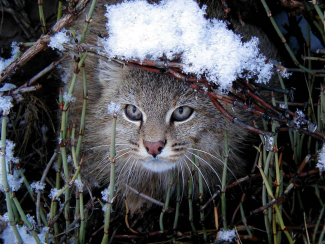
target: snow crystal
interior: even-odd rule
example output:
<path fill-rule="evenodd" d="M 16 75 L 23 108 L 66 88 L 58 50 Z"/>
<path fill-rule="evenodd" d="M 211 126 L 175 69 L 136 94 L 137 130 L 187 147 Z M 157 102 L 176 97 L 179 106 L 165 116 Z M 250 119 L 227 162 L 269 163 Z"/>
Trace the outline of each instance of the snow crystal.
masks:
<path fill-rule="evenodd" d="M 9 216 L 7 211 L 6 213 L 1 216 L 0 219 L 2 221 L 9 223 Z"/>
<path fill-rule="evenodd" d="M 13 89 L 17 87 L 13 84 L 9 83 L 4 83 L 4 85 L 0 88 L 0 92 L 12 90 L 10 89 Z"/>
<path fill-rule="evenodd" d="M 0 58 L 0 74 L 2 73 L 4 69 L 8 66 L 17 58 L 17 54 L 19 53 L 19 47 L 16 42 L 13 42 L 11 45 L 12 48 L 11 53 L 11 57 L 8 59 L 6 59 Z"/>
<path fill-rule="evenodd" d="M 277 69 L 277 72 L 284 78 L 288 79 L 292 74 L 293 73 L 288 72 L 287 69 L 283 70 Z"/>
<path fill-rule="evenodd" d="M 0 237 L 3 241 L 4 244 L 15 244 L 18 242 L 17 241 L 10 225 L 7 225 L 7 226 L 0 235 Z M 29 232 L 26 226 L 21 226 L 21 227 L 17 225 L 17 228 L 23 241 L 23 243 L 36 243 L 35 239 L 34 238 Z M 41 230 L 40 234 L 38 236 L 41 242 L 41 243 L 45 243 L 46 240 L 45 240 L 47 229 L 48 231 L 48 227 L 43 227 Z"/>
<path fill-rule="evenodd" d="M 59 192 L 62 190 L 60 189 L 52 188 L 49 195 L 49 198 L 53 200 L 53 199 L 57 197 Z M 61 199 L 57 198 L 58 201 L 61 201 L 59 200 Z"/>
<path fill-rule="evenodd" d="M 102 194 L 102 198 L 106 203 L 108 201 L 109 197 L 110 190 L 110 186 L 108 186 L 108 187 L 104 189 L 101 193 Z"/>
<path fill-rule="evenodd" d="M 14 151 L 15 143 L 8 139 L 6 141 L 6 158 L 8 162 L 11 161 L 9 162 L 15 163 L 19 163 L 19 158 L 17 157 L 12 156 L 14 155 Z"/>
<path fill-rule="evenodd" d="M 323 146 L 321 150 L 319 151 L 318 158 L 318 162 L 316 166 L 318 168 L 319 168 L 320 171 L 323 172 L 325 171 L 325 144 L 323 144 Z"/>
<path fill-rule="evenodd" d="M 114 115 L 115 113 L 119 113 L 117 112 L 121 109 L 121 105 L 113 102 L 112 100 L 109 105 L 108 103 L 108 105 L 107 110 L 108 114 Z"/>
<path fill-rule="evenodd" d="M 68 155 L 67 158 L 67 163 L 71 163 L 72 162 L 72 158 L 71 155 Z"/>
<path fill-rule="evenodd" d="M 208 20 L 203 16 L 206 14 L 204 6 L 201 10 L 195 1 L 181 0 L 163 0 L 159 5 L 155 4 L 150 4 L 143 0 L 134 0 L 115 5 L 108 5 L 106 16 L 108 20 L 106 27 L 108 31 L 109 37 L 103 41 L 103 44 L 108 56 L 112 58 L 116 56 L 128 60 L 136 58 L 142 60 L 147 58 L 156 59 L 164 55 L 169 59 L 180 53 L 182 54 L 183 71 L 186 73 L 193 73 L 200 77 L 204 75 L 208 80 L 220 85 L 219 90 L 226 89 L 230 87 L 233 81 L 240 77 L 251 78 L 257 76 L 257 82 L 266 82 L 271 78 L 273 65 L 265 62 L 266 57 L 259 53 L 258 42 L 258 38 L 254 37 L 249 41 L 244 43 L 241 40 L 241 36 L 227 29 L 226 22 L 216 19 Z"/>
<path fill-rule="evenodd" d="M 23 179 L 21 178 L 20 177 L 19 173 L 16 169 L 15 171 L 14 169 L 13 174 L 7 174 L 7 179 L 9 186 L 10 187 L 12 191 L 18 191 L 20 189 L 22 182 L 23 184 Z M 5 191 L 4 187 L 3 186 L 1 181 L 0 187 Z"/>
<path fill-rule="evenodd" d="M 74 183 L 76 187 L 77 185 L 79 192 L 83 192 L 84 183 L 83 185 L 82 181 L 78 180 L 75 180 Z"/>
<path fill-rule="evenodd" d="M 68 31 L 64 29 L 61 30 L 61 31 L 57 33 L 52 37 L 51 38 L 50 43 L 47 45 L 53 49 L 57 49 L 61 51 L 64 51 L 63 43 L 68 42 L 70 41 L 70 37 L 67 35 Z"/>
<path fill-rule="evenodd" d="M 8 184 L 12 191 L 18 191 L 20 188 L 23 181 L 23 180 L 20 176 L 19 172 L 15 169 L 11 170 L 12 174 L 9 174 L 9 166 L 8 166 L 10 162 L 14 163 L 18 163 L 19 162 L 19 158 L 13 156 L 14 152 L 15 143 L 9 140 L 6 140 L 6 149 L 5 158 L 6 170 L 5 174 L 7 175 L 7 180 Z M 0 182 L 0 190 L 4 192 L 5 190 L 2 179 Z M 3 174 L 2 170 L 2 167 L 0 167 L 0 176 L 1 178 Z"/>
<path fill-rule="evenodd" d="M 235 229 L 231 230 L 222 230 L 218 232 L 218 240 L 222 240 L 230 242 L 231 241 L 235 238 L 236 238 L 236 234 Z"/>
<path fill-rule="evenodd" d="M 39 181 L 35 182 L 34 181 L 31 185 L 31 188 L 34 189 L 34 190 L 37 194 L 38 191 L 43 191 L 46 185 L 46 184 Z"/>
<path fill-rule="evenodd" d="M 36 217 L 34 216 L 29 215 L 31 214 L 26 214 L 26 217 L 29 222 L 32 226 L 35 226 L 36 224 L 36 222 L 34 218 Z"/>
<path fill-rule="evenodd" d="M 279 107 L 283 109 L 286 109 L 288 105 L 286 104 L 288 103 L 283 103 L 279 104 Z"/>
<path fill-rule="evenodd" d="M 13 106 L 12 102 L 11 104 L 12 98 L 11 96 L 3 96 L 1 97 L 0 98 L 0 112 L 3 111 L 4 113 L 8 113 L 11 107 L 13 107 Z"/>
<path fill-rule="evenodd" d="M 63 101 L 66 102 L 72 102 L 72 103 L 76 101 L 76 98 L 71 95 L 73 94 L 69 94 L 66 92 L 64 92 L 63 97 Z"/>
<path fill-rule="evenodd" d="M 107 203 L 103 205 L 102 210 L 104 212 L 106 212 L 108 205 Z"/>
<path fill-rule="evenodd" d="M 297 128 L 300 128 L 300 126 L 306 124 L 305 119 L 305 115 L 301 110 L 297 109 L 295 113 L 298 116 L 294 118 L 293 122 L 296 124 Z"/>
<path fill-rule="evenodd" d="M 317 129 L 317 124 L 312 123 L 310 120 L 307 121 L 308 129 L 310 132 L 315 132 Z"/>

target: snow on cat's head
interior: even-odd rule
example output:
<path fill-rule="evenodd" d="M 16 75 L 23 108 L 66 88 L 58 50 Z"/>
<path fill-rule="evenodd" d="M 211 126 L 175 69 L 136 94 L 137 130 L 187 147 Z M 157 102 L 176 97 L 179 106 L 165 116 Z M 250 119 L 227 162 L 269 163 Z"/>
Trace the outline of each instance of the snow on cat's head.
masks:
<path fill-rule="evenodd" d="M 273 65 L 265 62 L 266 58 L 259 51 L 257 38 L 252 38 L 250 41 L 242 43 L 240 35 L 228 30 L 225 22 L 217 19 L 208 20 L 203 16 L 206 14 L 204 5 L 201 9 L 195 1 L 183 0 L 164 0 L 157 4 L 150 4 L 143 0 L 135 0 L 107 6 L 107 10 L 106 17 L 109 19 L 106 25 L 109 37 L 103 41 L 104 46 L 108 56 L 112 58 L 116 56 L 127 60 L 136 59 L 144 60 L 145 58 L 156 59 L 164 55 L 170 59 L 176 54 L 182 54 L 183 72 L 188 73 L 194 73 L 199 77 L 203 75 L 210 81 L 218 84 L 220 90 L 229 88 L 234 80 L 240 77 L 250 78 L 257 75 L 257 82 L 266 82 L 271 78 Z"/>

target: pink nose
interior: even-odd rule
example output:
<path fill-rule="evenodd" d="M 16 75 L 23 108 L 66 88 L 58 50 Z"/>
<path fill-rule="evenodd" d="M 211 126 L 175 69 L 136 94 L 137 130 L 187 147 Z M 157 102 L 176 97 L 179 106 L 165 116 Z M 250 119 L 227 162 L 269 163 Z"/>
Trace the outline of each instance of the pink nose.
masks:
<path fill-rule="evenodd" d="M 157 155 L 161 153 L 165 145 L 165 142 L 161 141 L 154 142 L 144 141 L 144 145 L 148 153 L 149 154 L 151 154 L 155 159 Z"/>

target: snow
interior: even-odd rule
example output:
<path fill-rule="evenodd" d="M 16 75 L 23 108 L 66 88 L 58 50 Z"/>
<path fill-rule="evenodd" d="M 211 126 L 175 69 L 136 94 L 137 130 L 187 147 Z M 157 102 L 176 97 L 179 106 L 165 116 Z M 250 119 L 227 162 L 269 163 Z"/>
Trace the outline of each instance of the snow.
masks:
<path fill-rule="evenodd" d="M 23 181 L 22 177 L 21 179 L 19 173 L 16 169 L 14 169 L 12 170 L 12 174 L 8 174 L 9 170 L 8 164 L 9 166 L 10 162 L 14 163 L 18 163 L 19 162 L 19 158 L 13 156 L 14 152 L 15 143 L 7 139 L 6 142 L 6 148 L 5 159 L 7 180 L 8 184 L 12 191 L 18 191 L 20 188 Z M 5 189 L 3 184 L 3 180 L 0 180 L 0 190 L 5 193 Z M 2 171 L 2 167 L 0 167 L 0 176 L 1 178 L 3 173 Z"/>
<path fill-rule="evenodd" d="M 320 171 L 323 172 L 325 171 L 325 144 L 323 144 L 323 146 L 321 150 L 319 151 L 318 158 L 318 162 L 316 166 L 318 168 L 319 168 Z"/>
<path fill-rule="evenodd" d="M 70 37 L 66 34 L 68 34 L 68 31 L 64 29 L 60 30 L 62 31 L 56 33 L 55 35 L 51 37 L 50 43 L 47 45 L 53 49 L 57 49 L 61 51 L 63 51 L 66 49 L 63 47 L 63 43 L 68 42 L 70 41 Z"/>
<path fill-rule="evenodd" d="M 39 181 L 35 182 L 34 182 L 30 185 L 33 190 L 34 188 L 35 193 L 37 193 L 39 191 L 43 191 L 46 185 L 46 184 Z"/>
<path fill-rule="evenodd" d="M 305 115 L 301 110 L 297 109 L 295 113 L 298 116 L 294 118 L 293 122 L 296 124 L 297 128 L 300 128 L 300 126 L 306 124 L 305 119 L 306 116 Z"/>
<path fill-rule="evenodd" d="M 281 77 L 288 79 L 289 79 L 289 77 L 293 74 L 289 72 L 288 73 L 287 69 L 282 70 L 278 69 L 277 68 L 277 72 L 281 75 Z"/>
<path fill-rule="evenodd" d="M 109 197 L 110 190 L 110 186 L 108 186 L 108 187 L 104 189 L 101 193 L 102 194 L 102 198 L 106 203 L 108 201 Z"/>
<path fill-rule="evenodd" d="M 288 105 L 286 104 L 288 103 L 281 103 L 283 104 L 279 104 L 279 107 L 283 109 L 286 109 Z"/>
<path fill-rule="evenodd" d="M 60 189 L 52 188 L 49 195 L 48 196 L 49 198 L 53 200 L 55 198 L 60 202 L 60 199 L 58 198 L 55 197 L 57 197 L 59 192 L 62 190 Z"/>
<path fill-rule="evenodd" d="M 218 240 L 221 240 L 231 242 L 235 237 L 236 239 L 236 234 L 235 229 L 231 230 L 222 230 L 218 232 Z"/>
<path fill-rule="evenodd" d="M 108 114 L 114 115 L 114 114 L 118 113 L 121 108 L 121 105 L 113 102 L 112 100 L 109 105 L 108 103 L 108 105 L 107 110 Z"/>
<path fill-rule="evenodd" d="M 11 107 L 13 107 L 13 106 L 12 102 L 11 104 L 12 98 L 11 96 L 4 96 L 0 97 L 0 112 L 4 111 L 3 112 L 4 114 L 8 114 Z"/>
<path fill-rule="evenodd" d="M 75 187 L 76 185 L 79 191 L 80 192 L 81 192 L 82 194 L 84 185 L 81 180 L 75 180 L 74 183 Z"/>
<path fill-rule="evenodd" d="M 69 94 L 66 92 L 64 92 L 63 97 L 63 101 L 66 102 L 71 102 L 72 103 L 76 101 L 76 98 L 71 95 L 73 94 Z"/>
<path fill-rule="evenodd" d="M 2 87 L 0 88 L 0 92 L 7 91 L 8 91 L 12 89 L 16 88 L 16 85 L 9 83 L 4 83 Z"/>
<path fill-rule="evenodd" d="M 6 158 L 8 162 L 19 163 L 19 159 L 18 157 L 14 157 L 14 151 L 15 143 L 8 139 L 6 141 Z"/>
<path fill-rule="evenodd" d="M 251 78 L 257 76 L 257 82 L 266 82 L 271 78 L 273 65 L 270 63 L 265 63 L 265 57 L 259 53 L 258 40 L 256 37 L 245 43 L 241 42 L 241 36 L 227 29 L 226 22 L 216 19 L 208 20 L 203 16 L 206 14 L 204 6 L 201 10 L 195 1 L 183 0 L 163 0 L 159 5 L 155 4 L 150 4 L 143 0 L 134 0 L 115 5 L 107 6 L 107 11 L 106 16 L 108 20 L 106 27 L 108 31 L 109 37 L 102 42 L 109 58 L 117 57 L 127 60 L 138 59 L 143 60 L 148 58 L 153 59 L 157 59 L 165 54 L 168 59 L 172 59 L 176 54 L 182 54 L 181 62 L 184 64 L 183 72 L 188 73 L 193 73 L 199 77 L 205 76 L 208 80 L 220 85 L 219 90 L 226 89 L 230 87 L 233 81 L 240 77 Z"/>
<path fill-rule="evenodd" d="M 3 241 L 4 244 L 15 244 L 18 242 L 17 241 L 14 234 L 12 230 L 12 227 L 8 224 L 7 226 L 0 235 L 0 237 Z M 17 228 L 24 243 L 36 243 L 35 239 L 34 238 L 29 232 L 26 226 L 21 226 L 20 228 L 17 224 Z M 41 230 L 40 234 L 38 234 L 39 240 L 40 238 L 41 243 L 45 243 L 46 232 L 47 232 L 49 228 L 47 227 L 43 227 Z"/>
<path fill-rule="evenodd" d="M 0 58 L 0 75 L 4 70 L 7 66 L 8 66 L 16 59 L 18 55 L 17 55 L 19 52 L 19 47 L 16 42 L 13 42 L 11 45 L 12 48 L 11 53 L 11 57 L 8 59 L 6 59 Z"/>

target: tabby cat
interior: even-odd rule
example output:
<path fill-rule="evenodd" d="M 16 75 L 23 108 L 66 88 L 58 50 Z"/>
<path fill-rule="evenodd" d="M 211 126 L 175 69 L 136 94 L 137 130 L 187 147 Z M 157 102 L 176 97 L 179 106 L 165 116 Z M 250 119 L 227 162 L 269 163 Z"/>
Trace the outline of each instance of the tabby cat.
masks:
<path fill-rule="evenodd" d="M 116 146 L 117 154 L 115 158 L 116 172 L 116 194 L 120 200 L 125 193 L 131 210 L 135 211 L 145 203 L 152 203 L 129 190 L 129 186 L 150 197 L 162 201 L 166 195 L 167 189 L 171 181 L 179 178 L 184 193 L 186 194 L 189 180 L 193 177 L 195 194 L 198 195 L 198 174 L 202 175 L 207 193 L 214 193 L 221 185 L 221 173 L 223 169 L 223 155 L 228 153 L 228 175 L 231 177 L 242 174 L 246 166 L 241 156 L 241 150 L 248 144 L 249 132 L 235 125 L 222 115 L 209 99 L 206 94 L 197 92 L 181 81 L 163 74 L 158 74 L 127 66 L 118 65 L 107 59 L 89 55 L 85 62 L 88 81 L 88 104 L 86 120 L 86 129 L 83 144 L 83 149 L 86 154 L 83 167 L 82 173 L 89 184 L 107 186 L 110 179 L 110 167 L 109 154 L 112 125 L 112 115 L 107 112 L 107 107 L 117 103 L 121 106 L 118 111 L 116 133 Z M 260 50 L 266 57 L 276 59 L 278 53 L 266 36 L 258 28 L 242 22 L 231 19 L 233 31 L 241 34 L 244 42 L 256 35 L 260 41 Z M 105 24 L 106 20 L 104 4 L 113 4 L 117 2 L 100 0 L 97 4 L 89 30 L 86 42 L 96 45 L 100 39 L 106 36 Z M 81 81 L 76 84 L 74 95 L 77 101 L 70 106 L 71 120 L 79 120 L 83 101 L 83 87 Z M 231 114 L 246 122 L 251 124 L 251 118 L 248 113 L 244 113 L 234 107 L 224 104 Z M 86 17 L 83 13 L 74 24 L 74 28 L 81 32 Z M 224 18 L 223 8 L 217 4 L 214 8 L 212 17 Z M 224 134 L 228 135 L 229 151 L 225 152 Z M 195 153 L 199 161 L 199 166 L 193 166 Z M 65 63 L 65 70 L 69 69 L 69 63 Z"/>

